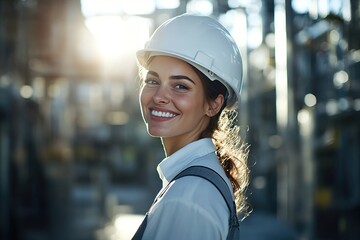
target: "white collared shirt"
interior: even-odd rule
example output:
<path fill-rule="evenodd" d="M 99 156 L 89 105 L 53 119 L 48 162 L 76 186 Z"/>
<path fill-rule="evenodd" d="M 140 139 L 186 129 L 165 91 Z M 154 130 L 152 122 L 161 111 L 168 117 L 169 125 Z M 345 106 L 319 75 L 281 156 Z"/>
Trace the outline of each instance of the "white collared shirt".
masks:
<path fill-rule="evenodd" d="M 175 181 L 163 197 L 158 200 L 150 210 L 148 215 L 147 226 L 143 236 L 143 240 L 166 240 L 170 239 L 181 240 L 198 240 L 202 239 L 211 240 L 215 240 L 226 239 L 228 231 L 229 211 L 225 202 L 221 194 L 213 184 L 202 178 L 193 176 L 186 176 Z M 199 165 L 208 167 L 216 171 L 224 178 L 231 190 L 231 185 L 222 168 L 215 153 L 215 148 L 210 138 L 205 138 L 191 143 L 176 152 L 162 161 L 157 168 L 160 177 L 164 187 L 179 173 L 186 168 L 195 165 Z"/>

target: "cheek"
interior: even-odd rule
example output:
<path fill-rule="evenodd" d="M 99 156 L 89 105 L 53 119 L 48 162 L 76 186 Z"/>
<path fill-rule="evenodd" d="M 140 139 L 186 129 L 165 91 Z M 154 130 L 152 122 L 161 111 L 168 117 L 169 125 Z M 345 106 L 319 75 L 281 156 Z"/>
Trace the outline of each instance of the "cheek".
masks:
<path fill-rule="evenodd" d="M 144 101 L 142 93 L 139 97 L 140 109 L 142 118 L 145 123 L 149 122 L 148 121 L 146 115 L 147 117 L 147 112 L 146 103 Z"/>
<path fill-rule="evenodd" d="M 139 95 L 139 100 L 141 107 L 145 105 L 146 105 L 146 104 L 149 100 L 149 95 L 148 91 L 147 91 L 143 88 L 142 88 Z"/>
<path fill-rule="evenodd" d="M 148 108 L 149 106 L 153 101 L 154 94 L 154 90 L 153 89 L 143 88 L 140 92 L 139 101 L 141 110 L 144 120 L 146 120 L 145 118 L 149 117 L 149 112 Z"/>
<path fill-rule="evenodd" d="M 148 102 L 149 97 L 147 93 L 146 95 L 146 92 L 142 91 L 144 90 L 142 89 L 139 96 L 139 99 L 140 107 L 143 114 L 146 108 L 146 106 Z"/>
<path fill-rule="evenodd" d="M 184 112 L 192 111 L 194 109 L 195 103 L 193 98 L 176 98 L 178 99 L 174 99 L 174 103 L 175 102 L 177 107 L 179 108 Z"/>
<path fill-rule="evenodd" d="M 196 94 L 183 98 L 178 98 L 173 101 L 176 102 L 177 107 L 182 109 L 183 112 L 193 112 L 200 113 L 204 107 L 204 102 L 202 98 L 201 97 L 200 98 L 201 94 Z"/>

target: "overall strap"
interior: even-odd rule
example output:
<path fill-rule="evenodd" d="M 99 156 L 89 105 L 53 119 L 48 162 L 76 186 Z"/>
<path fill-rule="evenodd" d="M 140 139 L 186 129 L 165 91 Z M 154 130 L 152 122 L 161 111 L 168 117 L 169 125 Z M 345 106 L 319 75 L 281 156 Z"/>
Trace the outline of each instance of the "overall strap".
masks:
<path fill-rule="evenodd" d="M 195 176 L 203 178 L 212 183 L 216 187 L 223 197 L 226 203 L 230 213 L 229 222 L 229 231 L 227 239 L 233 239 L 237 235 L 237 231 L 239 227 L 239 223 L 236 212 L 236 208 L 234 200 L 228 186 L 223 178 L 216 172 L 210 168 L 203 166 L 192 166 L 187 168 L 174 177 L 169 183 L 166 187 L 159 195 L 155 200 L 153 204 L 167 191 L 173 181 L 182 177 L 189 176 Z M 147 212 L 143 221 L 132 239 L 133 240 L 141 240 L 147 224 L 148 213 Z"/>
<path fill-rule="evenodd" d="M 233 198 L 229 190 L 228 186 L 222 177 L 216 172 L 210 168 L 203 166 L 192 166 L 184 170 L 177 175 L 175 177 L 172 181 L 173 181 L 182 177 L 187 176 L 197 176 L 205 179 L 210 182 L 216 187 L 223 197 L 226 202 L 228 208 L 230 212 L 232 212 L 233 204 Z"/>
<path fill-rule="evenodd" d="M 132 238 L 131 240 L 141 240 L 146 228 L 147 224 L 148 214 L 150 210 L 145 214 L 145 215 L 143 220 L 141 224 L 137 230 L 135 234 Z M 174 179 L 168 183 L 158 195 L 153 202 L 150 208 L 151 209 L 155 204 L 167 191 L 170 188 L 172 184 Z"/>
<path fill-rule="evenodd" d="M 226 203 L 230 213 L 229 222 L 229 230 L 227 240 L 234 239 L 239 239 L 239 222 L 236 211 L 236 206 L 231 193 L 228 186 L 223 178 L 216 172 L 212 169 L 204 166 L 191 166 L 178 174 L 173 180 L 173 181 L 179 178 L 186 176 L 196 176 L 204 178 L 210 182 L 216 187 L 223 197 Z"/>
<path fill-rule="evenodd" d="M 141 224 L 134 235 L 131 240 L 141 240 L 146 228 L 147 222 L 148 214 L 147 212 Z"/>
<path fill-rule="evenodd" d="M 131 240 L 141 240 L 146 228 L 147 224 L 148 214 L 150 210 L 145 214 L 145 216 L 141 224 L 137 230 L 135 234 L 132 238 Z M 168 183 L 164 189 L 160 192 L 153 202 L 150 208 L 151 209 L 158 200 L 165 194 L 172 184 L 173 179 L 172 181 Z"/>

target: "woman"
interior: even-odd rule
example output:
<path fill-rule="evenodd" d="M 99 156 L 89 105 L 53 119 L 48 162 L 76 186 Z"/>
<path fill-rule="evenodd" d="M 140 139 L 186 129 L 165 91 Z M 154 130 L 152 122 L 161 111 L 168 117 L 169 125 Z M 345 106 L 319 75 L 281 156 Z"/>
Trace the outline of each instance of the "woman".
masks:
<path fill-rule="evenodd" d="M 236 122 L 236 111 L 230 109 L 237 106 L 242 85 L 242 62 L 239 50 L 227 30 L 215 20 L 209 17 L 187 14 L 183 14 L 165 22 L 156 30 L 143 50 L 136 53 L 140 69 L 140 76 L 143 80 L 140 96 L 141 110 L 149 135 L 161 138 L 166 157 L 158 166 L 157 170 L 166 190 L 159 195 L 147 215 L 146 227 L 143 233 L 142 239 L 226 239 L 229 227 L 229 211 L 223 197 L 213 184 L 202 178 L 194 176 L 187 176 L 172 182 L 173 178 L 183 170 L 191 166 L 205 166 L 217 172 L 226 182 L 234 197 L 238 212 L 247 213 L 246 203 L 244 193 L 248 184 L 247 147 L 240 142 Z"/>

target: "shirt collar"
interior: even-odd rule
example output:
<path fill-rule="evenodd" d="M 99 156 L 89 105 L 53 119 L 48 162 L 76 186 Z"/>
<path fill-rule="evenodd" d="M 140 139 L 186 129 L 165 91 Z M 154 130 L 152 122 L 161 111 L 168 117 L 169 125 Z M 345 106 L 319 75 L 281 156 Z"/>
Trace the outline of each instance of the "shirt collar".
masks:
<path fill-rule="evenodd" d="M 215 152 L 215 147 L 213 143 L 211 138 L 204 138 L 190 143 L 164 159 L 163 159 L 157 167 L 158 174 L 161 179 L 164 187 L 170 182 L 172 178 L 173 178 L 184 169 L 188 166 L 196 159 L 210 153 Z"/>

